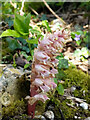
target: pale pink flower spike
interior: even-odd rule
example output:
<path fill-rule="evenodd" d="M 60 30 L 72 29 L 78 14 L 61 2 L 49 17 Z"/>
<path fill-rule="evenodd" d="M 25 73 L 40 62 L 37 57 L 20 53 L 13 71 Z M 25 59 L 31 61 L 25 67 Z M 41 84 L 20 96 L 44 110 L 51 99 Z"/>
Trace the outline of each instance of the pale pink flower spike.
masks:
<path fill-rule="evenodd" d="M 48 98 L 46 93 L 51 90 L 52 90 L 58 86 L 54 83 L 54 78 L 56 73 L 57 74 L 58 72 L 56 68 L 56 67 L 58 64 L 58 59 L 57 61 L 56 57 L 59 53 L 60 51 L 63 47 L 64 43 L 66 39 L 69 39 L 69 34 L 66 30 L 62 29 L 64 30 L 53 32 L 55 33 L 49 34 L 44 36 L 43 40 L 38 39 L 40 40 L 39 41 L 37 49 L 35 49 L 33 58 L 32 67 L 31 81 L 30 90 L 30 97 L 28 103 L 28 114 L 32 116 L 33 119 L 35 112 L 35 106 L 37 101 L 40 100 L 43 102 L 44 102 L 49 99 L 50 98 Z"/>

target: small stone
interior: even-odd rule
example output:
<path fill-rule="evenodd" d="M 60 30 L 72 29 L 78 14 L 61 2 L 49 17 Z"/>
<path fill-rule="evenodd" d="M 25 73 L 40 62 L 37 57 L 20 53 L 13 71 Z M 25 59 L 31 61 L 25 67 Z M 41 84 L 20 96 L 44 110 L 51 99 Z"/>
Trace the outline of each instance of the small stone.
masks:
<path fill-rule="evenodd" d="M 54 106 L 50 105 L 49 107 L 48 105 L 48 110 L 50 110 L 54 109 Z"/>
<path fill-rule="evenodd" d="M 8 106 L 12 103 L 12 99 L 10 94 L 6 92 L 1 96 L 0 101 L 2 104 L 2 105 L 7 106 Z"/>
<path fill-rule="evenodd" d="M 75 116 L 73 117 L 76 119 L 79 117 Z"/>
<path fill-rule="evenodd" d="M 86 110 L 88 109 L 88 104 L 84 102 L 80 104 L 81 107 Z"/>
<path fill-rule="evenodd" d="M 76 104 L 77 108 L 79 105 L 77 102 Z"/>
<path fill-rule="evenodd" d="M 35 119 L 46 120 L 46 118 L 45 117 L 41 115 L 37 115 L 36 117 L 35 115 Z"/>
<path fill-rule="evenodd" d="M 83 92 L 83 96 L 85 96 L 85 89 Z"/>
<path fill-rule="evenodd" d="M 74 92 L 76 89 L 76 87 L 72 86 L 71 88 L 71 92 Z"/>
<path fill-rule="evenodd" d="M 44 114 L 45 117 L 51 120 L 54 120 L 54 115 L 53 111 L 46 111 Z"/>
<path fill-rule="evenodd" d="M 78 119 L 81 119 L 81 117 L 78 117 Z"/>
<path fill-rule="evenodd" d="M 90 120 L 90 117 L 89 117 L 84 120 Z"/>
<path fill-rule="evenodd" d="M 2 87 L 3 85 L 0 81 L 0 93 L 2 91 Z"/>
<path fill-rule="evenodd" d="M 5 80 L 5 78 L 3 74 L 0 78 L 0 82 L 1 81 Z"/>

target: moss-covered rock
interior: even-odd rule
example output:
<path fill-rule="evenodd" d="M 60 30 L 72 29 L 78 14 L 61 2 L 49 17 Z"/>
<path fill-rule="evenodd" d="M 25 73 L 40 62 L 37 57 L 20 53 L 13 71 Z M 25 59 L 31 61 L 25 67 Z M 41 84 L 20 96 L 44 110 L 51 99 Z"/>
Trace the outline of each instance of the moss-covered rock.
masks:
<path fill-rule="evenodd" d="M 15 117 L 15 119 L 19 117 L 21 117 L 20 120 L 22 117 L 22 115 L 25 114 L 26 116 L 27 112 L 27 101 L 25 101 L 25 97 L 31 93 L 29 93 L 30 87 L 30 81 L 27 81 L 26 76 L 27 75 L 25 74 L 30 74 L 28 70 L 27 72 L 27 73 L 25 72 L 24 72 L 20 69 L 16 69 L 12 67 L 14 66 L 10 65 L 6 65 L 6 66 L 2 68 L 2 74 L 0 80 L 0 82 L 2 86 L 0 86 L 1 87 L 0 92 L 0 106 L 2 106 L 2 110 L 0 110 L 0 114 L 2 114 L 2 116 L 3 120 L 7 120 Z"/>

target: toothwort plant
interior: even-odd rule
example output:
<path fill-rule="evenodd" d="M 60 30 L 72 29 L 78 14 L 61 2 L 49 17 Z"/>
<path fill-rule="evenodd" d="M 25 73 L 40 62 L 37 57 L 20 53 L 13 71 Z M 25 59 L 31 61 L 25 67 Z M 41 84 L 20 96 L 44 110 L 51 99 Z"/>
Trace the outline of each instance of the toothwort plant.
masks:
<path fill-rule="evenodd" d="M 43 40 L 39 39 L 39 41 L 37 49 L 34 50 L 34 53 L 32 65 L 31 81 L 30 90 L 30 96 L 27 97 L 28 101 L 28 115 L 32 116 L 32 118 L 34 117 L 35 113 L 35 107 L 38 100 L 42 100 L 40 101 L 44 102 L 49 99 L 47 95 L 47 92 L 51 90 L 52 90 L 57 87 L 57 84 L 54 83 L 54 78 L 56 73 L 57 74 L 58 72 L 56 68 L 56 67 L 58 64 L 58 59 L 57 61 L 56 56 L 60 53 L 62 49 L 66 39 L 69 39 L 69 31 L 67 31 L 63 29 L 64 30 L 58 31 L 58 30 L 55 32 L 51 34 L 48 34 L 44 36 Z"/>

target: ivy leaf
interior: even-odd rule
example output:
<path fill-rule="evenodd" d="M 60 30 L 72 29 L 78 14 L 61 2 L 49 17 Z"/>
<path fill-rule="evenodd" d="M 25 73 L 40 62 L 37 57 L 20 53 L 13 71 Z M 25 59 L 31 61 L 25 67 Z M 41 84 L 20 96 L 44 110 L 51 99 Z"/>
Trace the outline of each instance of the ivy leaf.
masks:
<path fill-rule="evenodd" d="M 63 88 L 62 84 L 60 84 L 57 86 L 57 90 L 59 95 L 63 95 L 64 93 L 64 86 Z"/>
<path fill-rule="evenodd" d="M 8 43 L 8 48 L 12 50 L 12 51 L 18 48 L 22 48 L 22 46 L 16 41 L 18 40 L 13 40 L 9 38 L 6 38 L 6 40 Z"/>
<path fill-rule="evenodd" d="M 22 44 L 26 46 L 27 43 L 26 40 L 21 37 L 17 38 L 17 40 L 19 40 Z"/>
<path fill-rule="evenodd" d="M 23 46 L 22 49 L 23 50 L 27 52 L 28 54 L 30 52 L 29 48 L 27 46 Z"/>
<path fill-rule="evenodd" d="M 66 59 L 60 59 L 59 61 L 58 68 L 60 69 L 64 68 L 62 69 L 67 68 L 68 68 L 68 60 Z"/>
<path fill-rule="evenodd" d="M 11 36 L 14 37 L 20 37 L 21 36 L 17 31 L 9 29 L 7 29 L 7 30 L 3 32 L 0 36 L 0 38 L 3 37 Z"/>
<path fill-rule="evenodd" d="M 58 74 L 56 74 L 56 78 L 59 80 L 63 79 L 65 76 L 65 75 L 64 71 L 58 68 Z"/>

